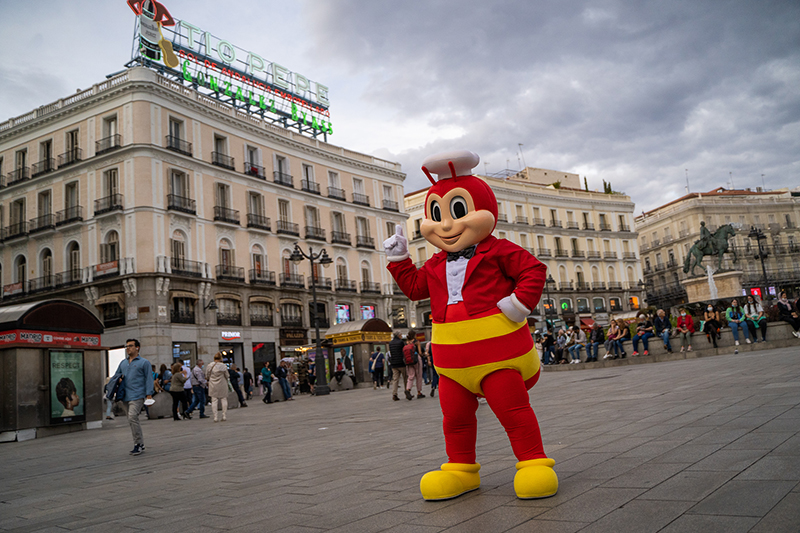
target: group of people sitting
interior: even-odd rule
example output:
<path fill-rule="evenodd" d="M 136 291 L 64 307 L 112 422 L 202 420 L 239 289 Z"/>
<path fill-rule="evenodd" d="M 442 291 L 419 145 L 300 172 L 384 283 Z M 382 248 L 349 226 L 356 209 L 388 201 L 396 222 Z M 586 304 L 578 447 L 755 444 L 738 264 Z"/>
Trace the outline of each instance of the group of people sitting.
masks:
<path fill-rule="evenodd" d="M 538 339 L 543 364 L 581 364 L 581 349 L 586 351 L 586 362 L 598 361 L 600 345 L 606 350 L 603 359 L 625 358 L 627 354 L 624 345 L 627 340 L 632 344 L 631 356 L 649 355 L 649 341 L 654 337 L 659 337 L 668 353 L 673 353 L 672 339 L 679 338 L 681 343 L 680 351 L 692 352 L 692 336 L 700 328 L 706 335 L 707 341 L 717 348 L 717 342 L 721 337 L 721 329 L 727 325 L 732 331 L 735 347 L 740 345 L 740 332 L 747 344 L 754 342 L 766 342 L 767 328 L 767 318 L 761 303 L 751 294 L 742 306 L 737 298 L 723 312 L 710 302 L 703 311 L 702 323 L 698 324 L 689 311 L 681 306 L 674 323 L 663 309 L 658 309 L 655 316 L 651 316 L 645 311 L 640 311 L 633 323 L 629 324 L 624 319 L 611 320 L 605 331 L 596 321 L 587 332 L 576 325 L 560 330 L 554 335 L 547 331 Z M 792 326 L 794 336 L 800 339 L 800 300 L 790 301 L 783 290 L 777 303 L 780 318 Z M 759 330 L 762 336 L 758 340 Z"/>

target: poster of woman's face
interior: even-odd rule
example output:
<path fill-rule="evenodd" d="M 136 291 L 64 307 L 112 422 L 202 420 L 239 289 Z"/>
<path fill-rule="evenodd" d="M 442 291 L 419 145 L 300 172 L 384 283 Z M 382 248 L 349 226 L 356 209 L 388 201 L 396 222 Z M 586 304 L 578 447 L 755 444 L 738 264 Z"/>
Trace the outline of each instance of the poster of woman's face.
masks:
<path fill-rule="evenodd" d="M 83 352 L 50 351 L 50 388 L 51 392 L 50 409 L 50 415 L 51 423 L 64 423 L 77 422 L 85 420 L 84 390 Z"/>

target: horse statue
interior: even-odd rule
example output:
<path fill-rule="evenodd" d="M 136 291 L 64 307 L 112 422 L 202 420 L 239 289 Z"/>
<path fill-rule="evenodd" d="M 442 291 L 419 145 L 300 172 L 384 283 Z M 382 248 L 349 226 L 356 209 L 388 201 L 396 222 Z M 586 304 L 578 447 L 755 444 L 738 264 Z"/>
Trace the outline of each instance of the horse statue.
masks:
<path fill-rule="evenodd" d="M 721 226 L 717 231 L 712 234 L 705 228 L 704 222 L 701 222 L 701 239 L 697 241 L 690 249 L 686 257 L 684 264 L 683 272 L 687 273 L 691 272 L 694 276 L 695 267 L 699 266 L 702 268 L 702 260 L 704 256 L 718 256 L 718 270 L 720 270 L 724 253 L 730 251 L 734 254 L 733 263 L 737 261 L 735 249 L 729 249 L 728 239 L 736 234 L 735 229 L 729 224 Z"/>

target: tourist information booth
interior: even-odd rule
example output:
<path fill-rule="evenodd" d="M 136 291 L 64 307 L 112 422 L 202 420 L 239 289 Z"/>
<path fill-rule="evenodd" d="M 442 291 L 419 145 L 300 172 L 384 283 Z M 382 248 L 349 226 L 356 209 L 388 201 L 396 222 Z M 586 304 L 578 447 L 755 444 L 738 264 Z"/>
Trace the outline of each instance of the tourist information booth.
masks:
<path fill-rule="evenodd" d="M 378 346 L 385 354 L 388 349 L 388 343 L 391 339 L 392 329 L 385 321 L 376 318 L 368 319 L 337 324 L 330 328 L 325 334 L 325 338 L 332 343 L 334 354 L 334 366 L 337 359 L 341 358 L 347 367 L 349 360 L 358 383 L 371 383 L 372 379 L 369 370 L 369 356 Z"/>
<path fill-rule="evenodd" d="M 66 300 L 48 300 L 0 307 L 0 433 L 0 442 L 21 440 L 91 428 L 101 427 L 103 410 L 102 391 L 104 383 L 103 354 L 100 341 L 104 326 L 89 310 L 74 302 Z"/>

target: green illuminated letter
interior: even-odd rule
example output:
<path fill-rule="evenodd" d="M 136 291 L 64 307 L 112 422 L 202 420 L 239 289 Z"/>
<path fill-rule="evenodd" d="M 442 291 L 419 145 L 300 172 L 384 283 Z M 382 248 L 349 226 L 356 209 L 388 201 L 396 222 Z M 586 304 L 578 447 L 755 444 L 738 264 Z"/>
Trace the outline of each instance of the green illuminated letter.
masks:
<path fill-rule="evenodd" d="M 215 92 L 219 92 L 219 87 L 217 81 L 217 79 L 213 76 L 209 76 L 209 88 Z"/>
<path fill-rule="evenodd" d="M 244 101 L 244 96 L 243 91 L 241 86 L 238 86 L 236 91 L 236 95 L 235 98 L 240 101 Z"/>
<path fill-rule="evenodd" d="M 224 94 L 228 96 L 231 96 L 231 82 L 229 81 L 227 82 L 225 82 L 225 89 Z"/>
<path fill-rule="evenodd" d="M 291 108 L 292 116 L 292 120 L 297 121 L 298 121 L 298 111 L 297 107 L 293 102 Z"/>
<path fill-rule="evenodd" d="M 189 81 L 193 81 L 191 74 L 188 71 L 188 66 L 191 62 L 189 60 L 185 60 L 182 66 L 182 71 L 184 80 Z"/>

